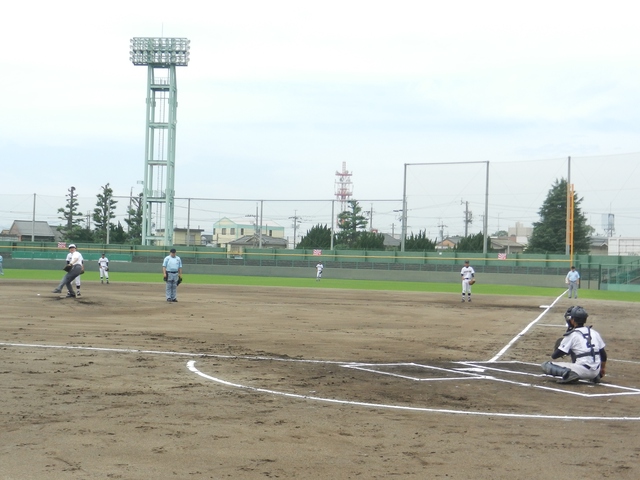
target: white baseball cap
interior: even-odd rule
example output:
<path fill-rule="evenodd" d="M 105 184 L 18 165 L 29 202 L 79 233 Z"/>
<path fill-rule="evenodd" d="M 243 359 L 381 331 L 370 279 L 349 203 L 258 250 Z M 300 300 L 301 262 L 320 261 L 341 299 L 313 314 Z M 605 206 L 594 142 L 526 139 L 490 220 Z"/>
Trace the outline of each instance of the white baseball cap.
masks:
<path fill-rule="evenodd" d="M 76 245 L 74 244 L 70 244 L 68 248 L 70 249 L 71 248 L 76 248 Z"/>

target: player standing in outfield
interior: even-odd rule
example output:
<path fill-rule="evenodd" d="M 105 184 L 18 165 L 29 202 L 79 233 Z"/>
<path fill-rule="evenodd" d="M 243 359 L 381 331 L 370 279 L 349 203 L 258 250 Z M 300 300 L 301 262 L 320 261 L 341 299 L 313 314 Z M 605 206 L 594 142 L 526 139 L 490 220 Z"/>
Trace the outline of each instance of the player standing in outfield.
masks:
<path fill-rule="evenodd" d="M 71 258 L 68 265 L 70 268 L 67 272 L 58 286 L 53 291 L 53 293 L 61 293 L 63 286 L 66 286 L 68 291 L 67 297 L 76 297 L 72 286 L 72 282 L 77 277 L 84 272 L 83 261 L 83 256 L 77 251 L 75 243 L 68 246 L 69 248 Z"/>
<path fill-rule="evenodd" d="M 589 326 L 584 326 L 589 314 L 580 306 L 574 306 L 569 309 L 565 315 L 569 328 L 562 338 L 557 342 L 557 346 L 551 356 L 554 360 L 570 354 L 572 362 L 544 362 L 541 366 L 543 371 L 549 375 L 561 377 L 557 383 L 572 383 L 582 379 L 589 380 L 597 384 L 605 374 L 605 367 L 607 359 L 607 354 L 605 350 L 605 343 L 600 334 Z"/>
<path fill-rule="evenodd" d="M 109 261 L 107 257 L 106 258 L 104 252 L 99 259 L 98 262 L 99 268 L 99 272 L 101 283 L 102 284 L 104 283 L 103 276 L 106 281 L 107 284 L 109 284 L 109 278 L 108 269 Z"/>
<path fill-rule="evenodd" d="M 566 277 L 565 282 L 569 285 L 568 290 L 568 298 L 572 298 L 572 291 L 573 293 L 573 298 L 578 299 L 578 290 L 580 282 L 580 275 L 575 266 L 571 266 L 571 268 Z"/>
<path fill-rule="evenodd" d="M 82 296 L 81 295 L 81 291 L 80 293 L 81 287 L 81 277 L 79 274 L 75 279 L 76 288 L 77 292 L 75 296 L 78 297 Z M 70 251 L 66 257 L 66 261 L 67 265 L 70 265 L 72 258 L 72 252 Z"/>
<path fill-rule="evenodd" d="M 4 275 L 3 268 L 3 258 L 1 254 L 0 256 L 0 275 Z"/>
<path fill-rule="evenodd" d="M 468 260 L 464 262 L 464 266 L 461 270 L 462 284 L 462 302 L 466 301 L 465 300 L 465 292 L 467 295 L 468 302 L 471 302 L 471 287 L 470 280 L 474 279 L 475 273 L 474 269 L 470 265 Z"/>
<path fill-rule="evenodd" d="M 180 258 L 176 254 L 176 250 L 172 248 L 169 255 L 163 260 L 163 278 L 166 283 L 166 298 L 167 302 L 177 302 L 177 286 L 181 280 L 182 272 L 182 263 Z"/>
<path fill-rule="evenodd" d="M 321 261 L 316 266 L 316 281 L 320 281 L 322 276 L 322 274 L 324 267 Z"/>

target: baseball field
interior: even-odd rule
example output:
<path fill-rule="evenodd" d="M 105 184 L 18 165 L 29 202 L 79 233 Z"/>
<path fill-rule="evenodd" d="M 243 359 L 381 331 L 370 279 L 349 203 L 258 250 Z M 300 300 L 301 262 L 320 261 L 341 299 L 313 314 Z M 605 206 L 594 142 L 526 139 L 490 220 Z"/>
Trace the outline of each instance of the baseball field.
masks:
<path fill-rule="evenodd" d="M 153 479 L 287 478 L 305 479 L 396 478 L 498 479 L 599 478 L 632 479 L 640 478 L 640 354 L 637 303 L 591 291 L 577 301 L 564 298 L 562 288 L 535 289 L 503 295 L 475 287 L 472 303 L 461 303 L 458 286 L 423 285 L 412 290 L 371 289 L 297 279 L 294 285 L 279 286 L 250 279 L 244 284 L 198 283 L 193 275 L 178 289 L 178 303 L 166 303 L 163 283 L 114 280 L 108 285 L 84 278 L 81 298 L 67 299 L 51 293 L 57 281 L 9 278 L 0 280 L 0 429 L 0 479 Z M 540 372 L 539 364 L 548 359 L 555 341 L 564 331 L 563 312 L 575 303 L 589 311 L 589 321 L 604 337 L 610 357 L 602 384 L 560 385 Z"/>

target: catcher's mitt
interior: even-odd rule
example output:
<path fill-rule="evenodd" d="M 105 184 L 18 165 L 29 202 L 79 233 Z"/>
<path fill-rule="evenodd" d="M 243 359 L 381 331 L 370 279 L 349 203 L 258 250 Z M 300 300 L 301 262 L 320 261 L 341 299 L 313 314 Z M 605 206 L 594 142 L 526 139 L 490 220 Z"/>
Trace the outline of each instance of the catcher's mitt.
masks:
<path fill-rule="evenodd" d="M 183 281 L 182 277 L 180 276 L 178 279 L 177 283 L 176 284 L 176 285 L 180 285 Z"/>
<path fill-rule="evenodd" d="M 472 285 L 476 283 L 476 280 L 472 278 L 472 279 L 469 280 L 469 285 Z"/>
<path fill-rule="evenodd" d="M 66 273 L 67 272 L 71 271 L 72 267 L 73 269 L 72 265 L 68 264 L 63 267 L 63 269 Z"/>

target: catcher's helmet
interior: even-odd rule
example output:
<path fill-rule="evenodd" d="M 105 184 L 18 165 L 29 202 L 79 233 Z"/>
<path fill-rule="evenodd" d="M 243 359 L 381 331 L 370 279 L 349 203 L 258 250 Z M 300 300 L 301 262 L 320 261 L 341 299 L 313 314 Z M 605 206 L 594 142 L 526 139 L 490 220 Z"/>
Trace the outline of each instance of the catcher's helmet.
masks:
<path fill-rule="evenodd" d="M 571 307 L 571 311 L 566 314 L 571 318 L 578 324 L 584 324 L 588 318 L 588 314 L 583 307 L 579 306 Z"/>

